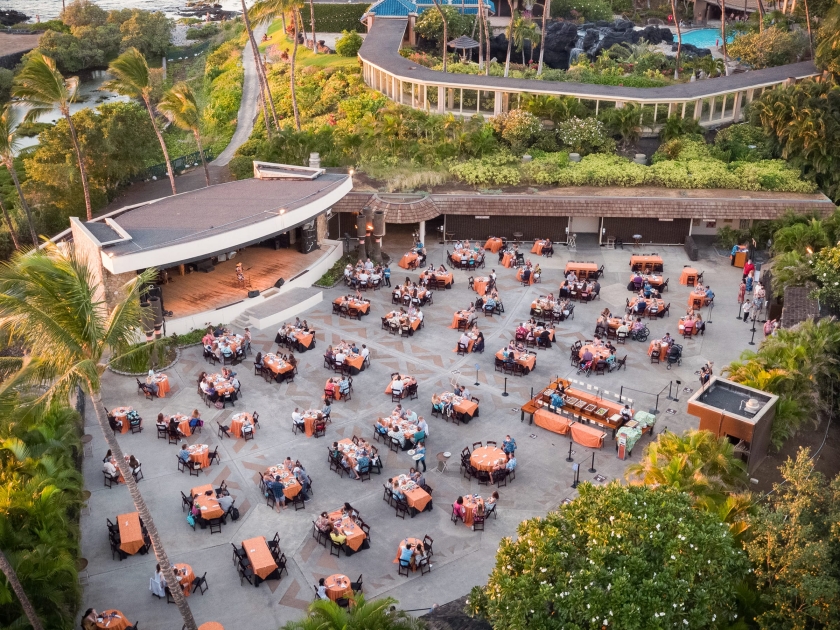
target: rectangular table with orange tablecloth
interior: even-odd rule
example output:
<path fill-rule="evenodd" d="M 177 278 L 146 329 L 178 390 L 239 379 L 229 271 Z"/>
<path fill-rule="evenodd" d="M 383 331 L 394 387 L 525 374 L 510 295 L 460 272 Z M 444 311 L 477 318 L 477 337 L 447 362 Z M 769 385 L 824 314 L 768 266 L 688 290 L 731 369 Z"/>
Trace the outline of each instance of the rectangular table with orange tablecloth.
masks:
<path fill-rule="evenodd" d="M 663 259 L 657 255 L 631 255 L 630 264 L 632 269 L 634 265 L 640 265 L 642 270 L 643 269 L 647 268 L 652 270 L 654 265 L 664 265 Z"/>
<path fill-rule="evenodd" d="M 246 423 L 253 425 L 253 417 L 250 413 L 242 412 L 231 417 L 230 424 L 230 432 L 237 438 L 241 438 L 243 428 Z"/>
<path fill-rule="evenodd" d="M 571 437 L 573 441 L 586 447 L 593 448 L 601 448 L 607 433 L 602 430 L 579 422 L 575 422 L 570 425 Z"/>
<path fill-rule="evenodd" d="M 143 535 L 138 512 L 122 514 L 117 516 L 120 536 L 120 549 L 127 554 L 132 555 L 138 552 L 144 545 Z"/>
<path fill-rule="evenodd" d="M 211 484 L 206 484 L 201 486 L 195 487 L 190 490 L 190 496 L 193 497 L 198 494 L 198 498 L 194 499 L 194 503 L 199 509 L 202 518 L 206 520 L 221 517 L 224 513 L 216 497 L 215 490 Z M 207 491 L 211 491 L 211 495 L 206 494 Z"/>
<path fill-rule="evenodd" d="M 648 356 L 652 356 L 658 347 L 659 353 L 659 357 L 661 361 L 665 360 L 667 356 L 669 345 L 658 340 L 653 340 L 649 345 Z"/>
<path fill-rule="evenodd" d="M 534 422 L 536 425 L 558 434 L 565 435 L 569 433 L 571 421 L 566 417 L 541 408 L 534 413 Z"/>
<path fill-rule="evenodd" d="M 598 269 L 598 264 L 581 262 L 570 261 L 566 263 L 565 272 L 567 275 L 570 271 L 574 271 L 578 278 L 586 278 L 597 273 Z"/>
<path fill-rule="evenodd" d="M 495 254 L 502 248 L 503 242 L 501 238 L 491 238 L 486 241 L 484 246 L 486 250 L 488 250 Z"/>
<path fill-rule="evenodd" d="M 408 506 L 415 509 L 419 512 L 422 512 L 433 498 L 426 491 L 418 487 L 413 490 L 404 492 Z"/>
<path fill-rule="evenodd" d="M 687 285 L 689 278 L 694 278 L 693 283 L 696 283 L 698 273 L 696 269 L 689 267 L 684 267 L 681 273 L 679 281 L 681 285 Z"/>
<path fill-rule="evenodd" d="M 444 273 L 434 272 L 434 277 L 437 282 L 443 282 L 447 287 L 451 287 L 454 281 L 454 277 L 452 273 Z"/>
<path fill-rule="evenodd" d="M 370 303 L 364 300 L 346 300 L 342 297 L 334 299 L 334 304 L 341 305 L 344 303 L 350 308 L 355 308 L 363 314 L 367 314 L 370 307 Z"/>
<path fill-rule="evenodd" d="M 195 450 L 191 445 L 190 450 L 190 461 L 199 463 L 202 469 L 210 466 L 209 457 L 209 447 L 206 445 L 195 445 Z"/>
<path fill-rule="evenodd" d="M 536 363 L 536 355 L 529 353 L 522 353 L 514 352 L 515 362 L 529 369 L 529 371 L 533 371 Z M 496 353 L 496 358 L 503 360 L 503 350 L 501 350 Z"/>
<path fill-rule="evenodd" d="M 361 355 L 348 354 L 350 355 L 346 355 L 345 362 L 349 366 L 359 371 L 363 371 L 364 357 Z"/>
<path fill-rule="evenodd" d="M 278 359 L 277 355 L 271 356 L 265 355 L 262 361 L 264 367 L 267 368 L 276 375 L 280 374 L 284 374 L 294 370 L 294 366 L 287 362 Z"/>
<path fill-rule="evenodd" d="M 265 537 L 260 536 L 254 538 L 242 541 L 242 545 L 250 562 L 254 573 L 262 579 L 266 579 L 270 574 L 278 568 L 276 563 L 273 558 L 266 542 Z"/>
<path fill-rule="evenodd" d="M 115 419 L 120 421 L 123 425 L 119 428 L 121 433 L 127 433 L 130 427 L 130 423 L 127 419 L 127 413 L 133 409 L 127 406 L 125 407 L 118 407 L 111 410 L 111 414 Z"/>
<path fill-rule="evenodd" d="M 460 413 L 465 413 L 470 416 L 473 417 L 478 409 L 479 404 L 470 400 L 463 399 L 461 402 L 453 406 L 454 410 Z"/>
<path fill-rule="evenodd" d="M 353 524 L 351 531 L 344 527 L 350 524 L 351 520 L 345 517 L 339 527 L 342 533 L 346 538 L 345 544 L 354 551 L 358 551 L 361 547 L 367 537 L 364 532 L 358 524 Z M 342 510 L 339 510 L 329 513 L 328 517 L 333 524 L 337 520 L 342 517 Z"/>
<path fill-rule="evenodd" d="M 475 313 L 466 313 L 462 311 L 458 311 L 453 315 L 453 319 L 451 324 L 449 328 L 454 329 L 458 328 L 459 321 L 465 320 L 469 321 L 470 316 L 475 316 Z"/>
<path fill-rule="evenodd" d="M 294 341 L 302 347 L 308 350 L 312 345 L 314 338 L 314 330 L 307 333 L 302 331 L 298 331 L 294 333 Z"/>

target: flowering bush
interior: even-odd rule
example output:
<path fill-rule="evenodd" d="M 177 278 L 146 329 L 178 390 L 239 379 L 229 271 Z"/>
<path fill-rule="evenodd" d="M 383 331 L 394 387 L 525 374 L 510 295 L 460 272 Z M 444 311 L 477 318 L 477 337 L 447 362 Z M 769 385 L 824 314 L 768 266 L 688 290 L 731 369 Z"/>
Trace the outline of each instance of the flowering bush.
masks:
<path fill-rule="evenodd" d="M 514 109 L 494 117 L 490 121 L 496 134 L 509 144 L 513 151 L 520 153 L 529 146 L 530 142 L 541 131 L 541 124 L 538 118 L 532 114 L 522 109 Z"/>
<path fill-rule="evenodd" d="M 814 293 L 814 297 L 830 309 L 837 311 L 840 307 L 840 247 L 823 248 L 813 256 L 813 264 L 815 277 L 819 287 Z"/>
<path fill-rule="evenodd" d="M 726 628 L 737 618 L 735 585 L 746 577 L 750 566 L 745 553 L 735 543 L 727 526 L 713 513 L 693 509 L 690 495 L 667 487 L 623 486 L 617 482 L 598 487 L 586 482 L 579 487 L 579 497 L 543 518 L 534 518 L 520 523 L 516 538 L 502 538 L 488 585 L 474 587 L 467 602 L 470 613 L 487 619 L 496 630 L 520 630 L 524 628 L 684 628 L 690 630 Z"/>
<path fill-rule="evenodd" d="M 599 151 L 608 152 L 613 152 L 615 148 L 615 142 L 609 137 L 604 123 L 593 118 L 584 118 L 573 117 L 568 120 L 560 122 L 557 127 L 557 136 L 562 145 L 571 151 L 583 155 Z"/>

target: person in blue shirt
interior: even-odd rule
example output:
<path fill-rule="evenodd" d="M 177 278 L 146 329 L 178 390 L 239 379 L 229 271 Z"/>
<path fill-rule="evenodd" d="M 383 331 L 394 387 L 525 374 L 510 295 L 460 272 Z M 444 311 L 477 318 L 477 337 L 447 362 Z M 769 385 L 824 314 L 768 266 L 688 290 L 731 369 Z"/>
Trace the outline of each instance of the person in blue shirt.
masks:
<path fill-rule="evenodd" d="M 418 466 L 422 464 L 423 469 L 424 473 L 426 471 L 425 454 L 426 450 L 425 447 L 424 442 L 420 441 L 417 445 L 415 449 L 415 456 L 419 455 L 421 456 L 417 461 Z"/>
<path fill-rule="evenodd" d="M 552 407 L 558 408 L 563 407 L 565 403 L 564 397 L 559 392 L 555 391 L 551 396 L 550 402 Z"/>
<path fill-rule="evenodd" d="M 179 459 L 184 463 L 189 465 L 190 461 L 190 455 L 187 444 L 185 443 L 181 445 L 181 449 L 178 454 Z"/>
<path fill-rule="evenodd" d="M 412 544 L 408 544 L 401 549 L 400 556 L 400 565 L 407 567 L 412 565 L 414 556 L 413 548 Z"/>
<path fill-rule="evenodd" d="M 712 291 L 710 287 L 707 287 L 705 292 L 706 300 L 709 301 L 713 300 L 715 296 L 714 292 Z"/>
<path fill-rule="evenodd" d="M 643 288 L 645 298 L 649 298 L 651 294 L 651 286 L 649 282 L 645 281 Z"/>
<path fill-rule="evenodd" d="M 389 287 L 391 287 L 390 277 L 391 275 L 391 271 L 389 267 L 385 267 L 383 270 L 383 280 L 385 285 Z"/>
<path fill-rule="evenodd" d="M 395 498 L 399 500 L 405 500 L 405 496 L 402 492 L 399 486 L 397 481 L 389 479 L 392 483 L 392 492 Z"/>
<path fill-rule="evenodd" d="M 506 454 L 514 452 L 516 448 L 516 444 L 514 439 L 510 435 L 506 435 L 506 436 L 503 442 L 502 449 Z"/>
<path fill-rule="evenodd" d="M 511 471 L 515 470 L 517 464 L 516 459 L 513 453 L 509 453 L 508 456 L 508 460 L 505 466 L 506 470 Z"/>
<path fill-rule="evenodd" d="M 484 306 L 485 310 L 495 309 L 497 305 L 497 303 L 495 299 L 491 296 L 492 297 L 488 297 L 486 301 Z"/>
<path fill-rule="evenodd" d="M 339 390 L 341 395 L 344 396 L 349 392 L 350 388 L 350 382 L 346 374 L 342 379 L 339 384 Z"/>
<path fill-rule="evenodd" d="M 357 457 L 356 464 L 353 468 L 353 472 L 357 480 L 361 479 L 359 473 L 369 469 L 370 461 L 366 451 L 363 450 L 360 457 Z"/>
<path fill-rule="evenodd" d="M 266 480 L 265 486 L 268 492 L 272 493 L 275 499 L 276 504 L 282 507 L 282 509 L 286 509 L 286 499 L 282 489 L 284 488 L 280 476 L 276 476 L 274 481 Z"/>

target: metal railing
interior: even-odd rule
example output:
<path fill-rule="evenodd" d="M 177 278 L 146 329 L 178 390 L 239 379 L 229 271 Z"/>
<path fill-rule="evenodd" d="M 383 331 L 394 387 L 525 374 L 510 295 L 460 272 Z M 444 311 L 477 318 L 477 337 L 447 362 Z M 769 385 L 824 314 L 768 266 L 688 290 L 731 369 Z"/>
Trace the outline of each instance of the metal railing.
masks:
<path fill-rule="evenodd" d="M 176 171 L 182 170 L 186 167 L 200 162 L 200 152 L 197 151 L 171 160 L 173 170 Z M 167 166 L 165 162 L 149 167 L 135 177 L 134 181 L 144 180 L 154 177 L 162 177 L 167 175 Z M 215 157 L 211 149 L 204 149 L 204 157 L 207 162 L 212 161 Z"/>

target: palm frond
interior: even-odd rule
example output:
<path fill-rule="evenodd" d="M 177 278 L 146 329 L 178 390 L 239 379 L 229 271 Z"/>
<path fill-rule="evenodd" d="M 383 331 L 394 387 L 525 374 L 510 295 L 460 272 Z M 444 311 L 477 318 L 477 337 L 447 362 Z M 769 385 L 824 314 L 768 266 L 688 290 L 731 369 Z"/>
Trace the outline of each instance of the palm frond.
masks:
<path fill-rule="evenodd" d="M 109 70 L 115 78 L 103 84 L 105 88 L 133 98 L 147 98 L 151 90 L 150 72 L 146 61 L 142 54 L 135 47 L 126 50 L 109 65 Z"/>

